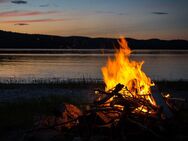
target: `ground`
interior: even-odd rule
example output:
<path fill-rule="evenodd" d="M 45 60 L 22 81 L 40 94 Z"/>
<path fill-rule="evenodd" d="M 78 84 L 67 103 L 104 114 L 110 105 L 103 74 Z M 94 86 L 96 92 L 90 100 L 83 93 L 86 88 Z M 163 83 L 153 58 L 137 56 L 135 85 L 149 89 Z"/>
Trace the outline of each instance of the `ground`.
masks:
<path fill-rule="evenodd" d="M 54 109 L 64 102 L 68 103 L 72 103 L 76 105 L 82 109 L 82 105 L 91 103 L 94 99 L 94 92 L 95 88 L 104 88 L 104 84 L 100 82 L 87 82 L 68 82 L 48 84 L 36 83 L 38 84 L 0 84 L 0 136 L 0 140 L 3 141 L 20 140 L 24 138 L 24 133 L 32 128 L 37 117 L 43 115 L 53 115 Z M 167 81 L 162 81 L 160 82 L 156 82 L 156 86 L 160 89 L 161 92 L 167 92 L 171 93 L 174 97 L 178 97 L 188 99 L 187 86 L 188 82 L 182 81 L 171 82 Z M 188 107 L 186 101 L 181 111 L 176 114 L 174 126 L 179 128 L 178 130 L 174 129 L 176 135 L 175 136 L 177 140 L 184 140 L 188 139 L 187 135 L 188 127 Z M 50 129 L 42 131 L 35 133 L 40 135 L 41 138 L 44 137 L 50 140 L 51 136 L 56 137 L 57 141 L 63 138 L 59 132 Z M 103 138 L 101 137 L 92 137 L 95 138 Z M 100 140 L 98 139 L 91 139 L 94 140 Z M 79 140 L 79 137 L 76 138 Z"/>

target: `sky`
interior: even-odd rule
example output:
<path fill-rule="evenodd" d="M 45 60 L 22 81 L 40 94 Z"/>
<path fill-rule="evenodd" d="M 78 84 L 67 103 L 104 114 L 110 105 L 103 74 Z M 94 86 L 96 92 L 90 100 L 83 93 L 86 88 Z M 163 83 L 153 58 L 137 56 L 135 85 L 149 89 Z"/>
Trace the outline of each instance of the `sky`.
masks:
<path fill-rule="evenodd" d="M 140 39 L 148 39 L 152 38 L 167 39 L 184 39 L 188 40 L 188 0 L 0 0 L 0 30 L 37 34 L 44 34 L 66 36 L 78 36 L 101 37 L 109 37 L 116 38 L 122 36 Z"/>

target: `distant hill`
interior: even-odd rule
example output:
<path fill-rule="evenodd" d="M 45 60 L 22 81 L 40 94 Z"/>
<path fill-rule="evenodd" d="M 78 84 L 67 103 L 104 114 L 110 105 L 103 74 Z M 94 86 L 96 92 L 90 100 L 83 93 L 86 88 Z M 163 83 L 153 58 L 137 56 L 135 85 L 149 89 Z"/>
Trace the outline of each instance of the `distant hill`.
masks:
<path fill-rule="evenodd" d="M 48 35 L 30 34 L 18 33 L 2 31 L 0 29 L 0 49 L 52 49 L 113 49 L 118 44 L 117 39 L 113 38 L 97 38 L 81 37 L 77 36 L 65 37 Z M 188 49 L 188 41 L 186 40 L 160 40 L 158 39 L 140 40 L 130 38 L 126 38 L 131 49 L 178 49 L 176 50 Z"/>

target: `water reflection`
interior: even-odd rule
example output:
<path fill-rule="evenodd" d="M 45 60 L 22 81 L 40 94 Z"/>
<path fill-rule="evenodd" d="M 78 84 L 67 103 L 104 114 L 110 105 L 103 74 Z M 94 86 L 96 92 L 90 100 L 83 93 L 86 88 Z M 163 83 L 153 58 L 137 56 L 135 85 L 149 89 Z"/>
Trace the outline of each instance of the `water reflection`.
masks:
<path fill-rule="evenodd" d="M 107 54 L 95 54 L 97 53 L 89 54 L 74 54 L 31 54 L 4 54 L 0 55 L 0 76 L 1 80 L 6 79 L 13 77 L 21 79 L 40 78 L 48 79 L 51 78 L 60 78 L 64 79 L 69 78 L 93 78 L 102 79 L 101 67 L 105 65 L 108 57 L 114 55 L 109 53 Z M 188 80 L 188 51 L 178 51 L 154 52 L 151 51 L 143 53 L 143 51 L 139 53 L 138 52 L 131 55 L 131 58 L 135 60 L 140 61 L 144 60 L 143 70 L 145 71 L 147 75 L 156 80 L 178 80 L 182 79 L 184 80 Z"/>

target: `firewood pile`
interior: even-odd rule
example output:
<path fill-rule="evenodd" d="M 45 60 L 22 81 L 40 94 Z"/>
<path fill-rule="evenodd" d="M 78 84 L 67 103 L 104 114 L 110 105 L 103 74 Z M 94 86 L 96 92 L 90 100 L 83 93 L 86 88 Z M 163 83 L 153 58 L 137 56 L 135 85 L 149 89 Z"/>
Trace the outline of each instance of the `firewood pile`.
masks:
<path fill-rule="evenodd" d="M 95 90 L 96 99 L 93 103 L 85 106 L 87 108 L 79 108 L 71 104 L 63 104 L 54 112 L 54 116 L 48 117 L 44 117 L 38 120 L 35 127 L 26 133 L 37 132 L 46 129 L 50 129 L 58 131 L 61 133 L 61 139 L 66 140 L 80 140 L 78 141 L 86 140 L 90 141 L 107 140 L 113 140 L 117 141 L 121 140 L 142 139 L 140 138 L 151 140 L 156 140 L 164 138 L 167 136 L 170 129 L 170 125 L 173 118 L 175 112 L 179 110 L 176 103 L 182 103 L 185 101 L 182 99 L 173 98 L 168 94 L 161 95 L 159 93 L 155 95 L 156 105 L 151 104 L 151 103 L 143 97 L 148 95 L 140 96 L 141 95 L 136 96 L 132 95 L 130 91 L 122 84 L 118 84 L 111 90 L 107 91 L 107 92 L 99 89 Z M 120 94 L 122 91 L 129 94 L 128 96 Z"/>

